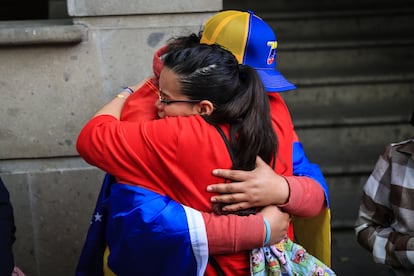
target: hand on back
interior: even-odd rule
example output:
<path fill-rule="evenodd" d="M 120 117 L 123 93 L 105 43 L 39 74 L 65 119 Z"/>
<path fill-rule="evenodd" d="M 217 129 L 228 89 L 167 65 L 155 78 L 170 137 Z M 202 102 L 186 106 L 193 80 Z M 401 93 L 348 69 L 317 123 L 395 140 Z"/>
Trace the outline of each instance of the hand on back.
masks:
<path fill-rule="evenodd" d="M 261 207 L 269 205 L 278 205 L 286 203 L 289 197 L 289 186 L 285 178 L 275 173 L 274 170 L 259 157 L 256 158 L 256 168 L 251 171 L 217 169 L 213 171 L 214 175 L 228 179 L 232 181 L 231 183 L 221 183 L 209 185 L 207 191 L 220 194 L 212 196 L 211 201 L 217 203 L 223 203 L 228 204 L 223 209 L 223 211 L 232 212 L 253 207 Z"/>

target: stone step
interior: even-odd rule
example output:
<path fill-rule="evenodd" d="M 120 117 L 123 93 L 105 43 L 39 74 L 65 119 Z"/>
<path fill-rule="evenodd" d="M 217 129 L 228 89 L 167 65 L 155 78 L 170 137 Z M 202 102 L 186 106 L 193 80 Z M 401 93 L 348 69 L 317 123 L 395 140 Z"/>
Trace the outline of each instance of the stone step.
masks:
<path fill-rule="evenodd" d="M 278 63 L 277 68 L 284 71 L 292 71 L 292 75 L 296 70 L 299 74 L 306 67 L 306 71 L 325 72 L 333 71 L 334 72 L 352 73 L 353 72 L 345 69 L 354 68 L 362 73 L 364 69 L 369 72 L 373 68 L 379 68 L 384 67 L 386 70 L 388 67 L 413 71 L 412 66 L 414 59 L 414 39 L 400 44 L 389 42 L 389 44 L 384 44 L 378 43 L 376 46 L 373 41 L 371 45 L 354 45 L 354 47 L 336 46 L 338 47 L 321 47 L 314 44 L 306 46 L 285 48 L 281 44 L 277 59 Z"/>
<path fill-rule="evenodd" d="M 344 85 L 331 83 L 328 85 L 310 86 L 306 87 L 299 86 L 297 90 L 286 92 L 281 94 L 288 106 L 297 129 L 317 127 L 324 127 L 339 126 L 391 124 L 398 123 L 405 124 L 409 119 L 411 114 L 414 110 L 414 82 L 390 82 L 371 80 L 366 80 L 366 83 L 353 83 L 351 79 L 348 84 Z"/>
<path fill-rule="evenodd" d="M 338 10 L 342 11 L 347 10 L 353 10 L 357 9 L 362 10 L 383 9 L 387 10 L 391 8 L 402 8 L 413 7 L 414 3 L 410 0 L 397 0 L 393 1 L 391 6 L 389 1 L 383 0 L 366 0 L 362 1 L 358 0 L 323 0 L 315 1 L 299 0 L 295 1 L 285 0 L 280 0 L 276 1 L 272 0 L 263 0 L 259 1 L 249 0 L 240 0 L 236 1 L 228 0 L 223 0 L 223 9 L 253 10 L 257 12 L 270 12 L 268 11 L 283 13 L 290 12 L 313 11 L 318 11 L 320 12 L 325 11 Z"/>
<path fill-rule="evenodd" d="M 413 136 L 414 127 L 404 124 L 392 124 L 388 125 L 380 125 L 358 126 L 323 128 L 319 129 L 315 128 L 298 130 L 298 134 L 305 148 L 306 153 L 311 161 L 319 165 L 324 175 L 330 191 L 330 198 L 332 219 L 331 224 L 333 230 L 348 229 L 352 229 L 358 212 L 363 186 L 374 168 L 379 156 L 384 150 L 387 144 L 391 142 L 397 142 L 407 138 Z"/>
<path fill-rule="evenodd" d="M 350 1 L 339 0 L 314 2 L 310 1 L 273 1 L 269 0 L 265 1 L 254 1 L 246 0 L 244 1 L 223 1 L 223 5 L 224 9 L 252 10 L 274 28 L 279 41 L 283 43 L 289 40 L 295 40 L 299 41 L 308 40 L 326 40 L 323 38 L 345 37 L 349 36 L 354 37 L 396 36 L 400 35 L 407 36 L 413 36 L 411 29 L 414 19 L 414 2 L 409 0 L 395 0 L 391 6 L 388 1 L 378 1 L 370 0 L 358 1 L 354 0 Z"/>
<path fill-rule="evenodd" d="M 355 237 L 355 233 L 353 229 L 343 230 L 332 231 L 332 259 L 331 263 L 336 275 L 369 276 L 375 275 L 376 276 L 388 276 L 392 275 L 388 267 L 382 264 L 378 264 L 373 261 L 372 254 L 367 250 L 361 247 L 357 242 Z"/>
<path fill-rule="evenodd" d="M 390 123 L 392 124 L 366 125 L 359 125 L 318 127 L 297 129 L 297 132 L 303 144 L 309 159 L 313 162 L 319 164 L 325 175 L 336 175 L 362 173 L 366 173 L 371 171 L 379 155 L 384 149 L 387 144 L 391 142 L 396 142 L 413 136 L 414 127 L 407 123 Z"/>
<path fill-rule="evenodd" d="M 333 229 L 346 229 L 353 228 L 357 216 L 362 194 L 363 186 L 367 180 L 370 174 L 368 172 L 363 174 L 354 174 L 330 176 L 326 176 L 326 180 L 328 184 L 330 193 L 331 224 Z M 372 166 L 373 169 L 374 164 Z"/>
<path fill-rule="evenodd" d="M 352 10 L 318 11 L 306 12 L 298 11 L 291 13 L 264 13 L 259 15 L 274 29 L 278 39 L 281 43 L 288 41 L 325 40 L 343 38 L 349 38 L 360 39 L 378 37 L 384 37 L 413 36 L 410 27 L 414 22 L 414 7 L 408 8 L 391 8 L 386 10 L 373 8 L 369 10 Z"/>

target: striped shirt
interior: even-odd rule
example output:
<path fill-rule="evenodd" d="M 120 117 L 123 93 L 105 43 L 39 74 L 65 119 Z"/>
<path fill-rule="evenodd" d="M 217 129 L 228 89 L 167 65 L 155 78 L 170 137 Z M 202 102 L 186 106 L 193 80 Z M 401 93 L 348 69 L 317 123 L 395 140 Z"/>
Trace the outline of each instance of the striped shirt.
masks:
<path fill-rule="evenodd" d="M 388 265 L 395 271 L 397 275 L 414 275 L 414 138 L 398 143 L 388 145 L 385 151 L 379 158 L 373 171 L 365 184 L 358 216 L 355 227 L 358 243 L 363 247 L 371 252 L 375 262 Z"/>

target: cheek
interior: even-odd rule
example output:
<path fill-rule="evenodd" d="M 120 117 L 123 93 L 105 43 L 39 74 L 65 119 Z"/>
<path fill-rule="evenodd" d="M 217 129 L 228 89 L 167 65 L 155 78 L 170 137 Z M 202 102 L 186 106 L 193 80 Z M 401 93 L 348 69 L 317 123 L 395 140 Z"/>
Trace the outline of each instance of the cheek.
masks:
<path fill-rule="evenodd" d="M 164 116 L 168 117 L 172 117 L 180 115 L 179 112 L 181 111 L 178 109 L 174 108 L 174 105 L 167 105 L 169 106 L 165 106 L 162 108 L 163 114 L 164 112 Z"/>
<path fill-rule="evenodd" d="M 191 106 L 187 105 L 183 106 L 180 106 L 180 104 L 172 104 L 168 106 L 165 106 L 163 110 L 165 116 L 173 117 L 178 116 L 188 116 L 193 115 L 193 112 Z"/>

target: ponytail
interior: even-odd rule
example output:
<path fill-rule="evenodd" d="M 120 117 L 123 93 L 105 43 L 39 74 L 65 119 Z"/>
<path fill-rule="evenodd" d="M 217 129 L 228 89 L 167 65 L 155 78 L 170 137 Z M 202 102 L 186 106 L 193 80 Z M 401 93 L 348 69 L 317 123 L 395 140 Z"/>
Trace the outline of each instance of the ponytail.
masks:
<path fill-rule="evenodd" d="M 234 167 L 238 169 L 251 170 L 255 168 L 256 155 L 259 155 L 265 162 L 269 164 L 275 156 L 277 147 L 277 138 L 271 123 L 270 108 L 267 94 L 260 78 L 255 70 L 249 66 L 243 65 L 239 65 L 240 86 L 238 96 L 234 97 L 231 105 L 235 107 L 240 107 L 240 112 L 245 114 L 237 122 L 231 125 L 231 139 L 235 156 L 235 162 Z"/>

